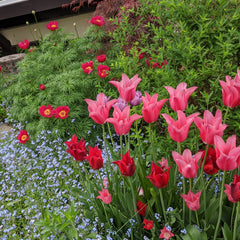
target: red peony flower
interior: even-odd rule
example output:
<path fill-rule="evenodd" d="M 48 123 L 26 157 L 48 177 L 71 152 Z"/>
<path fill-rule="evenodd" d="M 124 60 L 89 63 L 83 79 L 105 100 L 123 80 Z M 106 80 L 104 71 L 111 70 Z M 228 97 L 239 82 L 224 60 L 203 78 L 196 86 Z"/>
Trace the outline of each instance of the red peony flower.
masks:
<path fill-rule="evenodd" d="M 21 143 L 25 144 L 29 139 L 29 138 L 28 134 L 26 130 L 22 130 L 19 132 L 19 136 L 18 134 L 17 138 L 19 141 Z"/>
<path fill-rule="evenodd" d="M 106 55 L 105 54 L 101 54 L 103 55 L 96 56 L 96 58 L 98 62 L 102 62 L 106 61 Z"/>
<path fill-rule="evenodd" d="M 53 116 L 54 112 L 54 111 L 51 105 L 45 106 L 46 105 L 42 105 L 39 109 L 39 111 L 40 115 L 44 117 L 51 118 Z"/>
<path fill-rule="evenodd" d="M 109 73 L 110 69 L 108 66 L 104 65 L 99 65 L 97 68 L 98 73 L 97 71 L 97 73 L 100 78 L 106 78 L 104 77 L 108 76 L 108 71 Z"/>
<path fill-rule="evenodd" d="M 42 91 L 43 90 L 45 89 L 45 85 L 44 84 L 40 84 L 39 87 Z"/>
<path fill-rule="evenodd" d="M 139 200 L 137 203 L 137 213 L 142 216 L 144 217 L 145 215 L 145 213 L 147 209 L 147 205 L 144 203 L 143 203 Z"/>
<path fill-rule="evenodd" d="M 90 145 L 89 148 L 89 155 L 86 157 L 84 158 L 88 160 L 91 167 L 95 170 L 97 170 L 103 167 L 102 150 L 98 149 L 98 148 L 96 145 L 93 149 Z"/>
<path fill-rule="evenodd" d="M 111 195 L 108 190 L 109 189 L 102 189 L 102 191 L 98 191 L 100 195 L 95 198 L 100 199 L 106 204 L 110 204 L 112 202 Z"/>
<path fill-rule="evenodd" d="M 153 228 L 153 220 L 150 220 L 144 219 L 143 223 L 145 226 L 144 225 L 143 229 L 150 230 Z"/>
<path fill-rule="evenodd" d="M 24 41 L 25 42 L 19 42 L 18 44 L 19 48 L 23 49 L 27 49 L 29 46 L 29 42 L 26 38 Z"/>
<path fill-rule="evenodd" d="M 153 62 L 151 57 L 149 57 L 146 61 L 147 65 L 151 67 L 151 68 L 155 68 L 160 66 L 161 65 L 157 62 Z"/>
<path fill-rule="evenodd" d="M 0 67 L 0 73 L 2 69 L 2 68 L 1 64 Z"/>
<path fill-rule="evenodd" d="M 169 172 L 171 167 L 168 167 L 167 171 L 165 173 L 162 168 L 162 167 L 159 166 L 153 162 L 152 161 L 151 174 L 146 178 L 149 178 L 152 184 L 158 188 L 165 188 L 167 186 L 169 179 Z"/>
<path fill-rule="evenodd" d="M 58 29 L 58 22 L 56 21 L 53 21 L 49 22 L 46 26 L 49 30 L 53 31 L 57 29 Z"/>
<path fill-rule="evenodd" d="M 72 137 L 71 141 L 64 142 L 68 145 L 69 150 L 66 151 L 72 156 L 73 156 L 76 161 L 83 161 L 85 158 L 87 154 L 87 151 L 85 145 L 86 141 L 83 141 L 82 137 L 81 139 L 78 143 L 77 140 L 77 138 L 75 134 Z"/>
<path fill-rule="evenodd" d="M 160 238 L 164 238 L 164 240 L 169 240 L 172 236 L 173 238 L 174 234 L 166 228 L 166 226 L 164 226 L 164 227 L 161 231 L 161 233 L 159 237 Z"/>
<path fill-rule="evenodd" d="M 56 108 L 54 114 L 55 112 L 55 118 L 57 118 L 64 119 L 68 117 L 69 109 L 69 107 L 67 106 L 60 106 Z"/>
<path fill-rule="evenodd" d="M 88 61 L 90 62 L 83 63 L 82 66 L 83 72 L 86 73 L 90 74 L 93 70 L 93 61 Z"/>
<path fill-rule="evenodd" d="M 219 169 L 216 163 L 216 153 L 214 149 L 210 147 L 209 147 L 207 155 L 205 162 L 204 168 L 204 172 L 210 175 L 213 175 L 217 173 Z M 202 164 L 205 156 L 205 151 L 203 150 L 198 151 L 203 153 L 201 159 L 200 165 L 202 168 Z"/>
<path fill-rule="evenodd" d="M 120 160 L 112 162 L 113 163 L 118 165 L 120 169 L 122 175 L 126 177 L 129 176 L 133 176 L 133 175 L 135 171 L 135 163 L 133 159 L 129 155 L 129 151 L 128 149 L 127 153 L 122 156 L 122 160 Z"/>
<path fill-rule="evenodd" d="M 94 18 L 93 16 L 90 22 L 94 25 L 100 26 L 104 25 L 105 21 L 104 23 L 104 18 L 100 16 L 95 16 Z"/>

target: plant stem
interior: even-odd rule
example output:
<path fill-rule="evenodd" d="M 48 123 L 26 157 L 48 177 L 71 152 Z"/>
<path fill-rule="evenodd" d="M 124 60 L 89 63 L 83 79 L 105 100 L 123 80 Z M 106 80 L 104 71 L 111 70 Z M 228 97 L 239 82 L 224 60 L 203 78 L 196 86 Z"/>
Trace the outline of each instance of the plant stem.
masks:
<path fill-rule="evenodd" d="M 114 144 L 111 131 L 109 123 L 107 121 L 108 130 L 111 140 L 112 145 L 114 148 Z"/>
<path fill-rule="evenodd" d="M 105 207 L 104 203 L 101 201 L 103 206 L 106 218 L 107 221 L 109 225 L 111 232 L 112 230 L 111 223 L 110 222 L 110 218 L 109 218 L 107 213 Z"/>
<path fill-rule="evenodd" d="M 109 153 L 107 147 L 105 135 L 105 128 L 103 123 L 102 125 L 103 133 L 104 145 L 108 160 L 108 163 L 110 161 L 109 157 Z"/>
<path fill-rule="evenodd" d="M 228 106 L 226 111 L 224 117 L 223 123 L 225 124 L 227 117 L 230 107 Z"/>
<path fill-rule="evenodd" d="M 152 148 L 153 159 L 154 163 L 156 161 L 155 154 L 154 141 L 153 140 L 151 127 L 151 123 L 149 123 L 149 132 L 150 140 Z"/>
<path fill-rule="evenodd" d="M 233 240 L 236 240 L 236 235 L 237 237 L 236 233 L 237 235 L 237 226 L 239 214 L 240 204 L 239 200 L 237 203 L 237 206 L 236 213 L 234 225 Z"/>
<path fill-rule="evenodd" d="M 162 193 L 162 189 L 160 187 L 159 191 L 160 189 L 160 199 L 162 207 L 163 216 L 164 216 L 165 223 L 167 223 L 167 220 L 166 215 L 164 202 Z"/>
<path fill-rule="evenodd" d="M 198 218 L 198 214 L 196 210 L 195 213 L 195 214 L 197 222 L 198 228 L 200 229 L 199 219 Z"/>
<path fill-rule="evenodd" d="M 120 139 L 121 153 L 121 159 L 123 155 L 123 151 L 122 140 L 122 135 L 120 135 Z"/>
<path fill-rule="evenodd" d="M 178 152 L 181 156 L 181 143 L 179 141 L 177 144 L 178 150 Z"/>
<path fill-rule="evenodd" d="M 183 199 L 182 198 L 183 202 L 183 225 L 185 222 L 185 200 Z M 183 194 L 187 193 L 186 192 L 185 179 L 184 175 L 183 177 L 183 181 L 182 179 L 183 183 Z"/>
<path fill-rule="evenodd" d="M 219 227 L 222 215 L 222 210 L 223 196 L 224 188 L 225 178 L 226 172 L 224 171 L 222 182 L 221 192 L 220 196 L 219 207 L 219 212 L 217 224 L 216 226 L 213 240 L 216 240 Z"/>
<path fill-rule="evenodd" d="M 38 20 L 37 20 L 35 11 L 32 11 L 32 13 L 34 16 L 34 17 L 36 24 L 37 27 L 41 37 L 41 41 L 43 38 L 43 37 L 40 29 L 38 24 Z"/>

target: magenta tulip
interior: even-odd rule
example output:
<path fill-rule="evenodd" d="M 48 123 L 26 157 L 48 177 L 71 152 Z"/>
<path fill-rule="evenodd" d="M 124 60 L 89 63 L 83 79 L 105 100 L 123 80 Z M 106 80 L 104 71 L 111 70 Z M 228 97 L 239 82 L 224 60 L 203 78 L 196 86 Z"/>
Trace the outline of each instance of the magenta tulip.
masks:
<path fill-rule="evenodd" d="M 197 88 L 198 87 L 192 87 L 187 89 L 187 84 L 183 82 L 181 82 L 177 87 L 176 89 L 170 86 L 165 86 L 165 88 L 168 92 L 170 96 L 169 102 L 171 107 L 174 111 L 178 111 L 179 110 L 183 111 L 187 108 L 188 100 L 190 96 Z"/>
<path fill-rule="evenodd" d="M 189 191 L 187 195 L 183 194 L 180 195 L 182 196 L 185 201 L 188 208 L 193 211 L 197 211 L 200 207 L 200 201 L 201 191 L 200 191 L 195 194 L 193 192 Z"/>
<path fill-rule="evenodd" d="M 134 99 L 134 98 L 136 94 L 136 88 L 139 83 L 141 80 L 142 79 L 138 77 L 138 74 L 133 77 L 134 78 L 129 79 L 127 75 L 123 73 L 122 75 L 122 79 L 120 82 L 116 81 L 111 81 L 109 82 L 117 88 L 121 98 L 128 102 L 129 102 Z"/>
<path fill-rule="evenodd" d="M 167 114 L 162 114 L 162 115 L 165 119 L 168 125 L 168 131 L 170 136 L 174 141 L 179 142 L 183 142 L 187 138 L 190 126 L 194 120 L 194 118 L 198 116 L 199 114 L 200 113 L 195 113 L 187 117 L 186 117 L 184 112 L 182 111 L 177 111 L 178 118 L 177 122 L 173 119 Z"/>
<path fill-rule="evenodd" d="M 216 158 L 217 158 L 216 162 L 219 168 L 224 171 L 228 171 L 236 169 L 239 165 L 240 163 L 238 159 L 240 155 L 240 146 L 236 147 L 236 135 L 234 135 L 228 138 L 225 144 L 224 140 L 219 136 L 215 135 L 214 138 L 214 142 L 216 153 Z"/>
<path fill-rule="evenodd" d="M 145 93 L 145 97 L 142 97 L 143 105 L 142 112 L 144 120 L 148 123 L 151 123 L 156 122 L 159 117 L 159 114 L 161 109 L 163 105 L 168 99 L 165 99 L 158 101 L 157 102 L 158 98 L 158 94 L 155 94 L 151 97 L 146 91 Z"/>
<path fill-rule="evenodd" d="M 206 110 L 205 110 L 204 114 L 204 118 L 202 120 L 200 117 L 196 117 L 194 120 L 195 124 L 198 128 L 200 132 L 200 136 L 203 142 L 210 145 L 214 144 L 214 136 L 217 135 L 221 137 L 223 134 L 223 132 L 227 126 L 228 125 L 222 124 L 222 114 L 220 110 L 217 110 L 215 117 L 213 115 L 210 111 Z"/>

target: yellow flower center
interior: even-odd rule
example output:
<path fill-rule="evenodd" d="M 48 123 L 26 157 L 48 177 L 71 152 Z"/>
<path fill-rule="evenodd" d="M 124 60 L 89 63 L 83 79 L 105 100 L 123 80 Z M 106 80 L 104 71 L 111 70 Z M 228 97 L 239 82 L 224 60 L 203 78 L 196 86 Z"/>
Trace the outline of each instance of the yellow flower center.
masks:
<path fill-rule="evenodd" d="M 44 115 L 50 115 L 51 113 L 52 112 L 48 109 L 47 108 L 44 112 Z"/>
<path fill-rule="evenodd" d="M 86 69 L 91 70 L 93 69 L 89 66 L 87 67 L 86 68 Z"/>
<path fill-rule="evenodd" d="M 95 21 L 100 22 L 102 21 L 98 19 Z"/>
<path fill-rule="evenodd" d="M 67 115 L 66 111 L 61 111 L 59 114 L 59 116 L 64 117 Z"/>
<path fill-rule="evenodd" d="M 171 237 L 169 233 L 165 232 L 164 234 L 164 238 L 169 239 L 167 238 Z"/>
<path fill-rule="evenodd" d="M 51 27 L 54 28 L 57 26 L 54 24 L 52 24 Z"/>
<path fill-rule="evenodd" d="M 27 139 L 27 135 L 22 135 L 21 138 L 22 141 L 25 141 Z"/>

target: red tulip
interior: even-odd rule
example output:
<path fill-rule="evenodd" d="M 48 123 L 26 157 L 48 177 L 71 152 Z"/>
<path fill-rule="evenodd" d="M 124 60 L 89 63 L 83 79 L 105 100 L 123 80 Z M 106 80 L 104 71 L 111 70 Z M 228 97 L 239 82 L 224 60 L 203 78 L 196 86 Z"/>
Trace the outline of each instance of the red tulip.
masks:
<path fill-rule="evenodd" d="M 108 76 L 108 71 L 109 73 L 110 69 L 108 66 L 104 65 L 98 65 L 97 70 L 98 71 L 97 74 L 100 78 L 106 78 L 104 77 Z"/>
<path fill-rule="evenodd" d="M 207 155 L 205 162 L 204 168 L 204 172 L 210 175 L 213 175 L 217 173 L 219 169 L 216 163 L 216 153 L 214 149 L 210 147 L 209 147 Z M 203 150 L 199 151 L 203 153 L 202 155 L 200 164 L 202 168 L 202 164 L 205 156 L 205 151 Z"/>
<path fill-rule="evenodd" d="M 200 113 L 196 113 L 192 114 L 186 118 L 185 113 L 182 111 L 177 111 L 178 118 L 177 122 L 173 119 L 167 114 L 162 114 L 162 115 L 165 119 L 168 125 L 168 131 L 170 136 L 174 141 L 179 142 L 183 142 L 187 138 L 190 126 L 194 120 L 199 114 Z"/>
<path fill-rule="evenodd" d="M 143 223 L 144 225 L 143 229 L 150 230 L 153 228 L 153 220 L 150 220 L 144 219 Z"/>
<path fill-rule="evenodd" d="M 39 87 L 42 91 L 43 90 L 45 89 L 45 85 L 44 84 L 40 84 Z"/>
<path fill-rule="evenodd" d="M 213 145 L 214 143 L 214 136 L 217 135 L 221 137 L 223 134 L 223 132 L 227 126 L 228 125 L 222 124 L 222 114 L 220 110 L 217 110 L 215 117 L 214 117 L 210 111 L 206 110 L 205 110 L 204 114 L 204 118 L 202 120 L 200 117 L 196 117 L 194 120 L 195 124 L 198 128 L 200 132 L 200 136 L 202 141 L 206 144 Z"/>
<path fill-rule="evenodd" d="M 113 117 L 114 118 L 109 118 L 105 121 L 114 125 L 115 130 L 118 135 L 123 135 L 127 134 L 130 130 L 132 123 L 137 120 L 143 117 L 141 115 L 135 114 L 129 117 L 130 107 L 131 106 L 128 106 L 121 111 L 117 106 L 114 108 Z"/>
<path fill-rule="evenodd" d="M 56 108 L 54 114 L 55 112 L 55 118 L 57 118 L 64 119 L 68 117 L 69 109 L 69 107 L 67 106 L 60 106 Z"/>
<path fill-rule="evenodd" d="M 238 69 L 238 72 L 234 80 L 233 79 L 232 81 L 230 76 L 226 76 L 226 82 L 219 80 L 219 82 L 222 88 L 222 97 L 223 103 L 225 106 L 233 108 L 238 106 L 240 103 L 240 72 Z"/>
<path fill-rule="evenodd" d="M 42 105 L 39 109 L 39 111 L 40 115 L 44 117 L 51 118 L 55 112 L 54 111 L 51 105 L 45 106 L 46 105 Z"/>
<path fill-rule="evenodd" d="M 29 140 L 29 136 L 26 130 L 21 130 L 19 133 L 18 137 L 17 135 L 17 140 L 19 140 L 19 143 L 23 143 L 24 144 Z"/>
<path fill-rule="evenodd" d="M 157 101 L 158 97 L 158 94 L 155 94 L 151 97 L 146 91 L 145 93 L 145 97 L 142 97 L 143 105 L 142 112 L 144 120 L 148 123 L 151 123 L 156 122 L 159 117 L 159 114 L 161 109 L 163 105 L 168 99 L 163 99 L 159 101 Z"/>
<path fill-rule="evenodd" d="M 107 120 L 109 116 L 109 112 L 113 104 L 117 102 L 117 100 L 116 99 L 109 101 L 106 102 L 105 100 L 106 96 L 105 97 L 104 93 L 100 93 L 96 101 L 89 99 L 85 99 L 88 105 L 89 117 L 90 117 L 98 124 L 104 124 L 106 120 Z"/>
<path fill-rule="evenodd" d="M 104 18 L 100 16 L 95 16 L 94 18 L 93 16 L 90 22 L 94 25 L 100 26 L 104 25 L 105 21 L 104 23 Z"/>
<path fill-rule="evenodd" d="M 183 82 L 181 82 L 177 87 L 175 90 L 174 88 L 169 86 L 165 86 L 165 88 L 168 92 L 170 96 L 169 102 L 171 107 L 174 111 L 178 111 L 179 110 L 183 111 L 187 108 L 188 100 L 190 96 L 197 88 L 198 87 L 192 87 L 187 89 L 187 84 Z"/>
<path fill-rule="evenodd" d="M 118 165 L 120 169 L 122 175 L 126 177 L 129 176 L 133 176 L 133 175 L 135 171 L 135 163 L 133 159 L 129 155 L 129 150 L 122 156 L 122 160 L 120 160 L 112 162 L 113 163 Z"/>
<path fill-rule="evenodd" d="M 160 167 L 153 162 L 152 161 L 151 174 L 146 178 L 149 178 L 152 184 L 158 188 L 165 188 L 167 186 L 169 179 L 169 172 L 171 167 L 168 167 L 167 171 L 165 173 L 162 168 L 163 167 Z"/>
<path fill-rule="evenodd" d="M 147 205 L 139 200 L 137 203 L 137 213 L 142 216 L 144 217 L 147 209 Z"/>
<path fill-rule="evenodd" d="M 166 226 L 164 226 L 164 227 L 161 231 L 161 233 L 159 237 L 159 238 L 163 238 L 165 240 L 169 240 L 170 238 L 175 236 L 171 231 L 166 228 Z"/>
<path fill-rule="evenodd" d="M 199 167 L 198 164 L 198 162 L 201 157 L 203 153 L 201 152 L 199 152 L 192 156 L 192 154 L 190 150 L 189 149 L 185 149 L 183 153 L 183 155 L 181 155 L 178 153 L 174 151 L 172 151 L 172 156 L 178 167 L 179 172 L 186 178 L 195 178 L 197 175 L 197 171 Z"/>
<path fill-rule="evenodd" d="M 89 155 L 86 157 L 84 158 L 88 160 L 91 167 L 95 170 L 97 170 L 103 167 L 102 150 L 98 149 L 98 148 L 96 145 L 93 149 L 90 145 L 89 148 Z"/>
<path fill-rule="evenodd" d="M 101 54 L 103 55 L 96 56 L 96 58 L 98 62 L 102 62 L 106 61 L 106 55 L 105 54 Z"/>
<path fill-rule="evenodd" d="M 231 195 L 233 200 L 237 202 L 239 202 L 240 200 L 240 176 L 236 175 L 234 175 L 234 180 L 232 184 L 231 185 Z"/>
<path fill-rule="evenodd" d="M 83 72 L 86 73 L 90 74 L 93 70 L 93 61 L 88 61 L 90 62 L 83 63 L 82 66 Z"/>
<path fill-rule="evenodd" d="M 29 42 L 26 38 L 24 41 L 25 42 L 19 42 L 18 44 L 19 48 L 23 49 L 27 49 L 29 46 Z"/>
<path fill-rule="evenodd" d="M 72 156 L 73 156 L 76 161 L 83 161 L 85 158 L 87 154 L 87 151 L 85 145 L 86 141 L 83 141 L 82 137 L 81 139 L 78 143 L 77 140 L 77 138 L 75 134 L 71 137 L 73 138 L 69 141 L 65 142 L 67 145 L 69 149 L 69 150 L 66 151 Z"/>
<path fill-rule="evenodd" d="M 217 160 L 216 161 L 217 165 L 220 169 L 224 171 L 228 171 L 236 169 L 239 166 L 240 162 L 239 158 L 240 154 L 240 146 L 236 147 L 236 135 L 234 135 L 228 138 L 225 144 L 224 140 L 219 136 L 215 135 L 214 138 L 214 140 L 216 155 Z"/>
<path fill-rule="evenodd" d="M 98 191 L 100 195 L 95 198 L 100 199 L 106 204 L 110 204 L 112 201 L 111 195 L 108 190 L 109 189 L 104 189 L 103 187 L 102 191 Z"/>
<path fill-rule="evenodd" d="M 58 22 L 56 21 L 53 21 L 49 22 L 46 26 L 49 30 L 53 31 L 57 29 L 58 29 Z"/>
<path fill-rule="evenodd" d="M 181 198 L 182 196 L 183 198 L 184 199 L 186 203 L 188 208 L 193 211 L 197 211 L 200 207 L 200 201 L 201 191 L 200 191 L 195 194 L 193 192 L 189 191 L 187 195 L 183 194 L 181 194 Z"/>
<path fill-rule="evenodd" d="M 128 102 L 130 102 L 135 97 L 136 93 L 136 88 L 139 83 L 141 80 L 141 78 L 138 78 L 138 74 L 133 77 L 134 78 L 129 79 L 127 75 L 123 73 L 122 76 L 122 80 L 119 82 L 115 81 L 111 81 L 109 82 L 117 88 L 121 98 Z"/>
<path fill-rule="evenodd" d="M 227 188 L 223 191 L 226 193 L 228 200 L 234 203 L 238 202 L 236 201 L 232 198 L 231 191 L 231 186 L 227 184 L 225 184 L 225 188 Z"/>

